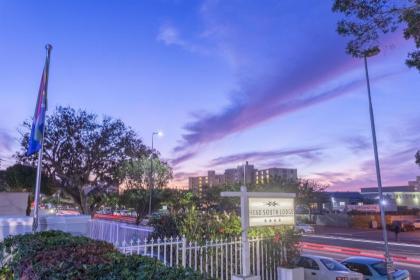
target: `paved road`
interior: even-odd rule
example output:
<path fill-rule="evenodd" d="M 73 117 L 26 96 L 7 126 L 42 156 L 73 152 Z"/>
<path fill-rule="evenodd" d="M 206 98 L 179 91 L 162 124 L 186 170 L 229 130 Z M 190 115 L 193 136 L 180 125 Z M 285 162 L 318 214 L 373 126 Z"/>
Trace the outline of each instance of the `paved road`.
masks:
<path fill-rule="evenodd" d="M 381 256 L 384 249 L 383 241 L 379 238 L 373 240 L 371 231 L 365 232 L 350 229 L 349 231 L 339 234 L 331 232 L 328 234 L 322 235 L 318 234 L 319 231 L 315 234 L 304 235 L 301 241 L 313 244 L 321 244 L 325 246 L 304 248 L 304 252 L 319 255 L 331 257 L 338 260 L 342 260 L 352 255 L 347 252 L 350 250 L 340 251 L 335 251 L 334 245 L 335 246 L 346 248 L 354 251 L 354 250 L 366 253 L 373 253 Z M 414 280 L 420 279 L 420 244 L 396 242 L 392 241 L 390 244 L 390 250 L 391 256 L 407 257 L 412 260 L 417 261 L 409 263 L 401 258 L 394 257 L 396 258 L 394 260 L 397 268 L 409 270 Z M 418 239 L 416 243 L 420 243 Z"/>
<path fill-rule="evenodd" d="M 314 234 L 316 235 L 303 235 L 302 241 L 306 242 L 331 245 L 352 248 L 368 250 L 380 251 L 384 251 L 384 246 L 382 241 L 373 241 L 365 239 L 358 239 L 347 237 L 332 236 L 326 235 L 325 236 Z M 390 242 L 389 245 L 391 255 L 399 255 L 413 257 L 420 259 L 420 245 L 414 244 L 409 244 Z"/>
<path fill-rule="evenodd" d="M 413 280 L 415 280 L 420 279 L 420 265 L 409 264 L 396 262 L 395 266 L 400 269 L 407 269 L 410 273 L 412 277 Z M 329 257 L 336 259 L 336 260 L 341 261 L 349 257 L 351 256 L 345 254 L 339 253 L 333 253 L 320 251 L 310 250 L 304 250 L 304 253 Z"/>
<path fill-rule="evenodd" d="M 378 241 L 382 240 L 382 230 L 376 229 L 368 229 L 346 228 L 333 227 L 321 226 L 316 226 L 315 229 L 317 234 L 335 236 L 357 238 L 373 240 L 378 240 Z M 420 244 L 420 230 L 412 232 L 401 232 L 399 235 L 399 242 L 407 243 Z M 387 231 L 388 235 L 388 240 L 394 242 L 395 240 L 395 233 L 391 232 L 392 231 Z"/>

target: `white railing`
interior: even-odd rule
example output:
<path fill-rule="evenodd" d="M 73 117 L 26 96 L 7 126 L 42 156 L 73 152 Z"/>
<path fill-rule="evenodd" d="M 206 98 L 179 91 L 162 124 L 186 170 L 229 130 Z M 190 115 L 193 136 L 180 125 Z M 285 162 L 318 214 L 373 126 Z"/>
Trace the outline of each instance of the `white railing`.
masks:
<path fill-rule="evenodd" d="M 184 238 L 179 237 L 171 238 L 160 239 L 141 239 L 133 240 L 116 244 L 120 251 L 126 254 L 137 254 L 158 259 L 168 266 L 177 266 L 188 267 L 201 272 L 213 278 L 230 280 L 232 275 L 237 275 L 241 273 L 242 264 L 241 253 L 242 247 L 240 238 L 206 241 L 200 244 L 197 242 L 189 242 Z M 277 279 L 276 269 L 279 265 L 281 258 L 281 253 L 270 246 L 270 239 L 258 238 L 250 238 L 251 272 L 255 275 L 260 275 L 262 280 L 266 280 Z"/>
<path fill-rule="evenodd" d="M 143 226 L 139 226 L 117 222 L 110 221 L 97 219 L 92 219 L 89 223 L 89 232 L 88 236 L 93 239 L 106 241 L 113 244 L 121 244 L 125 241 L 132 240 L 143 240 L 148 238 L 153 231 L 153 227 Z"/>
<path fill-rule="evenodd" d="M 84 215 L 73 215 L 59 216 L 52 215 L 48 216 L 40 216 L 39 225 L 38 231 L 59 230 L 70 233 L 74 235 L 78 235 L 89 236 L 89 224 L 91 219 L 90 216 Z M 3 241 L 6 237 L 20 234 L 31 233 L 32 231 L 33 217 L 27 216 L 2 216 L 0 219 L 0 242 Z"/>

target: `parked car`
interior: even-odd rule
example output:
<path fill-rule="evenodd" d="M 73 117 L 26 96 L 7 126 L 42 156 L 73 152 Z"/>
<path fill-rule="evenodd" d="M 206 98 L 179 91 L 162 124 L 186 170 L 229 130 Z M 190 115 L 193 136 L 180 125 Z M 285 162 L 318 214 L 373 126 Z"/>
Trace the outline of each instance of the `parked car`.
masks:
<path fill-rule="evenodd" d="M 361 257 L 350 257 L 342 262 L 346 267 L 353 271 L 358 272 L 363 274 L 365 280 L 387 280 L 387 276 L 386 265 L 384 261 L 380 259 L 375 258 Z M 410 276 L 409 271 L 405 270 L 396 269 L 393 275 L 393 280 L 409 280 Z"/>
<path fill-rule="evenodd" d="M 388 227 L 389 230 L 394 231 L 395 231 L 396 226 L 398 226 L 400 227 L 400 231 L 402 232 L 415 231 L 416 228 L 415 227 L 413 223 L 409 221 L 403 220 L 405 221 L 393 221 Z"/>
<path fill-rule="evenodd" d="M 295 226 L 296 231 L 300 232 L 301 233 L 314 233 L 315 231 L 313 226 L 307 224 L 301 223 L 297 223 Z"/>
<path fill-rule="evenodd" d="M 415 228 L 416 229 L 420 229 L 420 219 L 418 219 L 414 221 L 413 224 Z"/>
<path fill-rule="evenodd" d="M 299 257 L 296 261 L 296 266 L 304 268 L 304 280 L 334 280 L 338 279 L 355 280 L 363 280 L 363 275 L 360 273 L 351 271 L 346 267 L 332 258 L 325 257 L 305 254 Z"/>

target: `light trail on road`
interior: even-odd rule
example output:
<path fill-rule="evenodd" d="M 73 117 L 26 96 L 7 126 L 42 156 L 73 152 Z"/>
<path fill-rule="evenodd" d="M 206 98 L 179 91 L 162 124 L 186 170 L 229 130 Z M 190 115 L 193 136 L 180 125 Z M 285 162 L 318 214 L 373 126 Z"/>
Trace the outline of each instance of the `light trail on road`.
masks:
<path fill-rule="evenodd" d="M 303 249 L 303 253 L 314 255 L 329 257 L 335 259 L 339 261 L 342 261 L 347 258 L 353 256 L 348 254 L 335 252 L 336 253 L 319 250 Z M 420 279 L 420 265 L 416 264 L 411 264 L 398 261 L 394 262 L 397 268 L 401 269 L 405 269 L 409 271 L 413 280 L 417 280 Z"/>
<path fill-rule="evenodd" d="M 364 239 L 352 238 L 335 236 L 325 235 L 307 234 L 303 234 L 304 237 L 315 238 L 330 239 L 337 240 L 350 241 L 367 243 L 376 244 L 383 244 L 383 241 Z M 398 246 L 403 246 L 413 248 L 420 248 L 419 244 L 402 243 L 394 242 L 389 242 L 389 245 Z"/>
<path fill-rule="evenodd" d="M 301 242 L 301 246 L 303 249 L 314 250 L 333 253 L 340 253 L 352 256 L 360 256 L 376 258 L 384 258 L 383 252 L 379 251 L 368 250 L 339 246 L 322 244 L 307 242 Z M 394 261 L 400 261 L 398 262 L 420 265 L 420 258 L 414 258 L 406 256 L 390 254 Z"/>
<path fill-rule="evenodd" d="M 340 261 L 352 256 L 362 256 L 384 259 L 383 245 L 383 241 L 363 239 L 310 234 L 312 235 L 304 234 L 301 244 L 303 252 L 311 254 L 329 257 L 336 259 Z M 391 256 L 397 268 L 401 269 L 405 269 L 409 271 L 413 280 L 420 280 L 420 245 L 414 244 L 390 242 Z"/>

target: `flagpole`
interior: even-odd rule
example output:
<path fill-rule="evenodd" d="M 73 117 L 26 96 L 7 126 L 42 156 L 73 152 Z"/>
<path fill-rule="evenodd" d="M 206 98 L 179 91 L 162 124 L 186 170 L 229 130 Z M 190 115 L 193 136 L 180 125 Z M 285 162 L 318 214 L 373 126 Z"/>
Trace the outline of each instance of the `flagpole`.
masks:
<path fill-rule="evenodd" d="M 32 231 L 35 232 L 38 230 L 39 220 L 39 200 L 41 183 L 42 169 L 43 147 L 45 130 L 46 128 L 44 123 L 43 131 L 42 134 L 41 147 L 38 153 L 37 173 L 36 176 L 35 196 L 34 201 L 34 211 Z M 47 93 L 48 85 L 49 68 L 51 49 L 52 51 L 52 45 L 48 44 L 45 46 L 46 50 L 46 63 L 45 68 L 46 66 L 45 72 L 46 70 L 45 79 L 45 90 Z"/>

